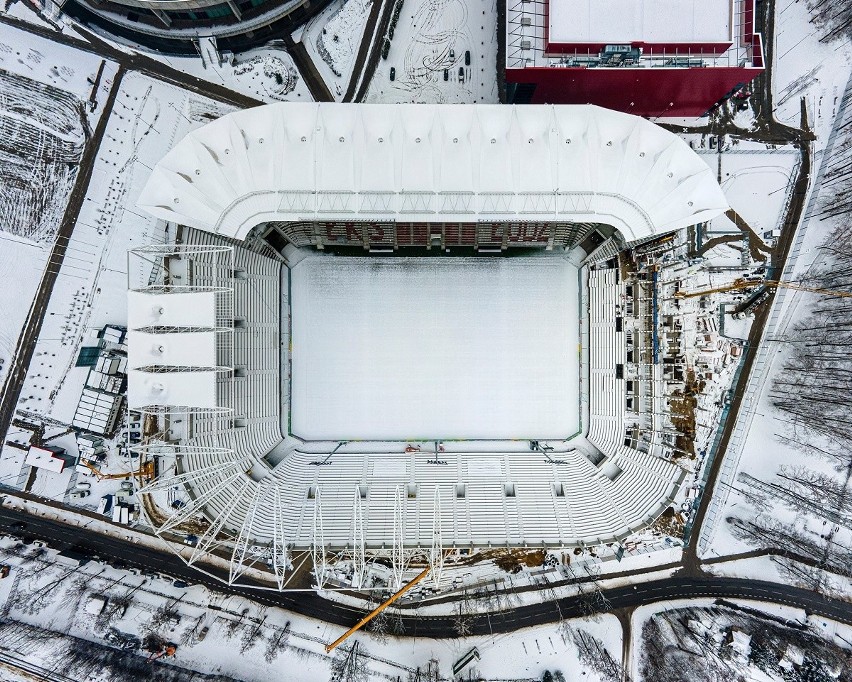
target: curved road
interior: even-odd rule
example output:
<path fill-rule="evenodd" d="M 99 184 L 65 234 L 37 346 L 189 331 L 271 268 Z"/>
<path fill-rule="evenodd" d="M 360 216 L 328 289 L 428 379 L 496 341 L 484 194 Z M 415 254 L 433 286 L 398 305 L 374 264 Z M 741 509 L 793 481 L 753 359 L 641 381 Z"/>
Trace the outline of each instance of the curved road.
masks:
<path fill-rule="evenodd" d="M 0 532 L 28 536 L 46 541 L 55 549 L 72 549 L 81 554 L 106 560 L 120 560 L 127 564 L 156 570 L 192 583 L 200 582 L 215 590 L 285 609 L 347 628 L 359 620 L 365 611 L 325 599 L 313 592 L 289 592 L 259 591 L 246 587 L 228 586 L 189 568 L 178 557 L 84 528 L 77 528 L 12 509 L 0 508 Z M 630 608 L 672 599 L 711 598 L 738 598 L 782 604 L 803 609 L 807 612 L 852 625 L 852 605 L 803 589 L 764 581 L 708 576 L 670 578 L 604 590 L 611 609 Z M 558 600 L 523 606 L 506 611 L 470 616 L 470 635 L 483 635 L 509 632 L 525 627 L 555 622 L 563 618 L 587 616 L 588 600 L 566 597 Z M 402 615 L 406 635 L 434 638 L 456 638 L 455 616 Z M 224 576 L 223 572 L 212 570 L 215 574 Z"/>

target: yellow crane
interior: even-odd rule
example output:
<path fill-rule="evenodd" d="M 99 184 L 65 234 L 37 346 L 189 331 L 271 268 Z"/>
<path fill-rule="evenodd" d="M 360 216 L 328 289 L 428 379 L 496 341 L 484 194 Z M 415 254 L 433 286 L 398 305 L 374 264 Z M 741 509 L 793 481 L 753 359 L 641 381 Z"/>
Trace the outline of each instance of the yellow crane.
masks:
<path fill-rule="evenodd" d="M 689 292 L 683 291 L 679 291 L 675 293 L 675 297 L 684 299 L 697 297 L 710 294 L 727 292 L 763 286 L 769 288 L 784 288 L 836 297 L 852 297 L 852 292 L 840 291 L 828 289 L 804 286 L 796 283 L 769 280 L 763 281 L 750 281 L 742 279 L 737 279 L 733 283 L 709 289 Z"/>
<path fill-rule="evenodd" d="M 90 460 L 81 458 L 80 463 L 89 469 L 96 476 L 98 480 L 109 480 L 126 479 L 132 476 L 139 477 L 140 481 L 144 477 L 152 478 L 155 472 L 154 461 L 150 460 L 140 464 L 140 468 L 134 471 L 114 473 L 104 473 Z"/>
<path fill-rule="evenodd" d="M 325 647 L 327 653 L 329 653 L 354 633 L 360 629 L 383 611 L 390 605 L 421 581 L 430 572 L 430 567 L 427 567 L 412 580 L 375 609 L 368 614 L 360 621 L 332 643 Z"/>

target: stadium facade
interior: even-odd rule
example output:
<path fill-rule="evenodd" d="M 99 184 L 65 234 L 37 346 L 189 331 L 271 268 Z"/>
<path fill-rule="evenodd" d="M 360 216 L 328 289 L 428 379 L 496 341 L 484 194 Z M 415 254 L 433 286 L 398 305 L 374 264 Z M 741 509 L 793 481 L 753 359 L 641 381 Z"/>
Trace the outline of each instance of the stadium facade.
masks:
<path fill-rule="evenodd" d="M 446 561 L 490 547 L 566 548 L 620 541 L 652 523 L 671 505 L 686 474 L 673 458 L 676 447 L 663 399 L 670 369 L 662 358 L 660 337 L 673 332 L 659 316 L 660 278 L 625 274 L 616 257 L 621 250 L 714 218 L 728 206 L 712 172 L 679 137 L 640 118 L 591 106 L 543 107 L 281 104 L 232 113 L 189 134 L 155 166 L 138 205 L 168 223 L 172 242 L 133 250 L 129 275 L 129 405 L 147 416 L 141 455 L 155 460 L 160 475 L 141 491 L 144 512 L 158 534 L 195 536 L 189 563 L 197 565 L 214 553 L 230 563 L 230 582 L 267 573 L 272 587 L 284 588 L 295 573 L 294 555 L 311 554 L 315 582 L 365 587 L 371 556 L 390 568 L 386 586 L 398 587 L 408 565 L 429 563 L 438 584 Z M 427 264 L 439 249 L 471 257 L 439 259 L 469 287 L 479 271 L 472 256 L 510 251 L 541 254 L 522 260 L 525 270 L 487 280 L 486 310 L 511 293 L 524 301 L 523 277 L 541 292 L 554 287 L 535 278 L 535 266 L 570 268 L 579 313 L 573 312 L 582 351 L 568 334 L 562 348 L 537 346 L 533 334 L 528 351 L 485 362 L 474 352 L 468 364 L 481 369 L 473 383 L 484 381 L 505 363 L 528 361 L 537 368 L 551 366 L 557 354 L 573 355 L 580 375 L 564 388 L 578 394 L 579 414 L 566 419 L 564 438 L 541 443 L 537 433 L 483 432 L 456 442 L 421 391 L 409 392 L 415 408 L 438 416 L 419 442 L 372 426 L 389 422 L 391 396 L 366 392 L 365 430 L 346 436 L 362 423 L 343 413 L 351 407 L 326 392 L 306 410 L 291 382 L 312 382 L 304 356 L 328 351 L 330 326 L 310 337 L 299 320 L 318 294 L 340 299 L 334 314 L 370 303 L 369 323 L 383 303 L 346 295 L 383 266 L 397 273 L 413 260 L 427 268 L 430 285 L 419 304 L 427 305 L 434 329 L 444 333 L 433 303 L 445 277 Z M 408 372 L 422 359 L 388 354 L 385 338 L 365 343 L 353 325 L 340 325 L 353 350 L 336 372 L 372 386 L 370 376 L 347 370 L 378 354 L 377 371 Z M 327 412 L 314 439 L 293 431 L 293 424 L 309 424 L 325 403 Z M 335 267 L 352 269 L 356 279 L 335 288 L 329 285 Z M 315 293 L 303 294 L 308 266 L 322 264 Z M 500 399 L 509 401 L 525 387 L 505 381 Z M 427 376 L 444 366 L 439 353 Z M 460 344 L 441 353 L 468 352 Z M 333 556 L 348 568 L 332 570 Z"/>
<path fill-rule="evenodd" d="M 67 0 L 62 4 L 64 12 L 85 24 L 92 24 L 125 39 L 166 53 L 187 54 L 201 54 L 206 59 L 218 58 L 219 52 L 227 50 L 236 51 L 258 46 L 292 32 L 327 6 L 329 0 Z"/>
<path fill-rule="evenodd" d="M 701 116 L 741 89 L 764 70 L 762 39 L 755 27 L 756 0 L 523 0 L 506 0 L 505 65 L 508 101 L 516 103 L 594 104 L 647 117 L 689 117 Z"/>

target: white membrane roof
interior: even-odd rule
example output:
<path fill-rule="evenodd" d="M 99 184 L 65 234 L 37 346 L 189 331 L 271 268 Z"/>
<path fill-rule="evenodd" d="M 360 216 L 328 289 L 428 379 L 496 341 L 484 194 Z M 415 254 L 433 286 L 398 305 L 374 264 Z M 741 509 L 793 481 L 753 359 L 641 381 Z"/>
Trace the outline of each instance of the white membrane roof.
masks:
<path fill-rule="evenodd" d="M 128 352 L 130 369 L 135 369 L 148 366 L 177 366 L 211 368 L 216 367 L 216 331 L 169 333 L 149 333 L 135 330 L 129 332 Z"/>
<path fill-rule="evenodd" d="M 176 372 L 147 372 L 131 369 L 128 375 L 128 405 L 130 409 L 137 409 L 155 405 L 165 405 L 201 408 L 216 408 L 216 371 Z"/>
<path fill-rule="evenodd" d="M 548 0 L 549 42 L 564 43 L 594 43 L 627 44 L 633 42 L 662 43 L 723 43 L 731 41 L 732 0 Z"/>
<path fill-rule="evenodd" d="M 232 113 L 189 133 L 155 167 L 139 199 L 139 206 L 160 218 L 241 240 L 257 224 L 268 221 L 333 220 L 466 222 L 511 220 L 599 222 L 615 225 L 628 242 L 706 221 L 729 208 L 714 174 L 682 139 L 643 118 L 590 105 L 419 105 L 280 103 Z"/>
<path fill-rule="evenodd" d="M 128 328 L 133 329 L 155 326 L 194 327 L 212 328 L 216 326 L 215 313 L 215 294 L 211 292 L 147 293 L 130 290 L 128 294 Z"/>

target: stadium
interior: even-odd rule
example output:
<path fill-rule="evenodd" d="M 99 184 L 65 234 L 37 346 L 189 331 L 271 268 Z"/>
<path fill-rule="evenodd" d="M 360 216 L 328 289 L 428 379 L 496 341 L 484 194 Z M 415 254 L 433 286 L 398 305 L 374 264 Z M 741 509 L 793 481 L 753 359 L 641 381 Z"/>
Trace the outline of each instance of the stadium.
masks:
<path fill-rule="evenodd" d="M 156 165 L 140 197 L 139 207 L 167 223 L 168 242 L 131 251 L 128 270 L 129 406 L 145 415 L 141 456 L 155 461 L 158 476 L 139 491 L 146 520 L 166 539 L 191 538 L 189 563 L 197 567 L 213 555 L 229 565 L 228 580 L 279 589 L 301 583 L 398 590 L 407 569 L 429 565 L 437 585 L 444 567 L 494 547 L 563 549 L 617 543 L 653 523 L 673 502 L 686 473 L 675 461 L 680 444 L 665 396 L 678 371 L 664 350 L 680 332 L 674 297 L 678 274 L 635 256 L 728 209 L 713 172 L 680 138 L 644 119 L 588 105 L 549 106 L 280 104 L 232 113 L 190 133 Z"/>

